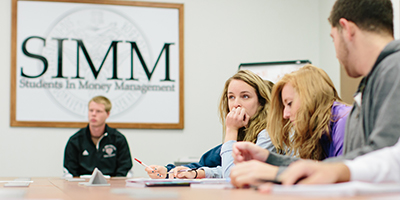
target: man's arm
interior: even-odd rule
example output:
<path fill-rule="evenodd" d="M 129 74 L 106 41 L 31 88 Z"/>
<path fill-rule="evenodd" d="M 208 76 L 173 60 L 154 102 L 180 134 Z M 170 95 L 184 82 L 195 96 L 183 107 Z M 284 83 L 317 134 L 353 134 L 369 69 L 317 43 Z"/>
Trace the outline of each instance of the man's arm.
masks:
<path fill-rule="evenodd" d="M 200 162 L 196 162 L 184 165 L 183 166 L 193 169 L 196 168 L 196 169 L 202 167 L 216 167 L 221 165 L 221 158 L 219 154 L 220 154 L 222 144 L 220 144 L 213 148 L 208 151 L 202 155 L 199 161 Z M 171 169 L 175 167 L 174 165 L 170 164 L 169 164 L 165 167 L 171 166 Z"/>
<path fill-rule="evenodd" d="M 282 155 L 272 152 L 271 151 L 266 161 L 266 163 L 277 166 L 287 166 L 291 163 L 296 161 L 300 159 L 296 157 L 292 157 L 287 155 Z"/>
<path fill-rule="evenodd" d="M 387 147 L 367 154 L 358 157 L 354 160 L 336 163 L 318 163 L 310 161 L 301 161 L 294 163 L 288 167 L 288 169 L 277 178 L 284 184 L 291 185 L 297 182 L 300 184 L 323 184 L 350 181 L 379 182 L 400 182 L 400 174 L 398 173 L 400 170 L 400 140 L 398 140 L 397 144 L 391 147 Z"/>
<path fill-rule="evenodd" d="M 379 182 L 400 182 L 400 139 L 395 146 L 389 147 L 384 148 L 364 155 L 357 158 L 351 161 L 346 161 L 344 162 L 350 170 L 351 174 L 351 180 L 356 181 Z"/>
<path fill-rule="evenodd" d="M 79 154 L 78 149 L 71 141 L 71 139 L 70 139 L 67 144 L 65 149 L 64 156 L 64 168 L 68 170 L 68 173 L 72 174 L 74 176 L 79 176 L 79 159 L 78 161 Z"/>
<path fill-rule="evenodd" d="M 198 164 L 202 166 L 211 167 L 216 167 L 221 165 L 221 160 L 220 153 L 222 144 L 219 144 L 205 153 L 204 153 L 200 159 Z"/>
<path fill-rule="evenodd" d="M 340 162 L 338 163 L 319 163 L 309 160 L 301 160 L 294 163 L 289 166 L 281 175 L 276 178 L 284 185 L 292 185 L 297 183 L 300 184 L 328 184 L 340 182 L 344 182 L 349 181 L 350 177 L 350 172 L 347 166 Z"/>
<path fill-rule="evenodd" d="M 121 134 L 122 137 L 121 137 L 117 147 L 118 152 L 117 159 L 117 163 L 116 176 L 126 176 L 128 172 L 132 167 L 132 161 L 129 146 L 127 142 L 125 137 Z"/>
<path fill-rule="evenodd" d="M 174 164 L 167 164 L 165 167 L 167 168 L 167 172 L 168 172 L 176 167 Z"/>

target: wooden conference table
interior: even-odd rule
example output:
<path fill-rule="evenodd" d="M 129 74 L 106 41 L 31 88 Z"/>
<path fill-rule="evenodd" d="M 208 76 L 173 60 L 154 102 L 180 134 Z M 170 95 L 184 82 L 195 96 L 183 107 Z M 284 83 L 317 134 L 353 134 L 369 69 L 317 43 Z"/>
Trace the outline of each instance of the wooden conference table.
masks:
<path fill-rule="evenodd" d="M 103 200 L 142 199 L 157 199 L 208 200 L 225 200 L 238 200 L 277 199 L 281 200 L 290 199 L 310 199 L 310 197 L 304 197 L 281 195 L 274 195 L 262 194 L 253 189 L 208 189 L 185 187 L 159 187 L 143 188 L 129 187 L 125 186 L 125 178 L 112 178 L 107 180 L 112 186 L 100 187 L 102 186 L 91 187 L 80 185 L 76 182 L 70 182 L 60 178 L 32 178 L 32 183 L 27 187 L 4 187 L 4 183 L 0 183 L 0 191 L 5 190 L 9 191 L 12 190 L 25 191 L 24 199 L 45 199 L 88 200 Z M 321 198 L 324 199 L 347 199 L 351 200 L 366 199 L 379 199 L 388 195 L 381 195 L 377 196 L 364 196 L 328 198 Z M 0 180 L 14 180 L 11 178 L 0 178 Z M 132 196 L 132 194 L 136 194 L 136 196 Z M 312 198 L 315 199 L 322 199 L 320 198 Z"/>

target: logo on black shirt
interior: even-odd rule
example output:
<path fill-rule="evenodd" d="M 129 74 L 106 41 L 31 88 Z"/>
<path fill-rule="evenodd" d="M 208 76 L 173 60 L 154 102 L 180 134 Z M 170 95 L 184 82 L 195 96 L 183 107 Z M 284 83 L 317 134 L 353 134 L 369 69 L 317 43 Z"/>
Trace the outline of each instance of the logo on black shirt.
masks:
<path fill-rule="evenodd" d="M 105 158 L 115 157 L 116 155 L 116 147 L 114 145 L 110 144 L 106 145 L 105 145 L 102 151 L 105 153 L 103 156 Z"/>

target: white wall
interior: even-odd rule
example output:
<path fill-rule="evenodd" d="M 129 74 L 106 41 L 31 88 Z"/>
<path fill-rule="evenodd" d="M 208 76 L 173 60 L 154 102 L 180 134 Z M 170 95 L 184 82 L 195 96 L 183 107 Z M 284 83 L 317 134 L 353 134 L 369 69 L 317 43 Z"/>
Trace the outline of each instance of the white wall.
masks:
<path fill-rule="evenodd" d="M 393 5 L 394 11 L 394 33 L 395 39 L 400 39 L 400 0 L 391 0 Z"/>
<path fill-rule="evenodd" d="M 326 0 L 322 1 L 319 1 L 319 25 L 320 23 L 319 32 L 319 41 L 320 55 L 319 60 L 320 58 L 320 63 L 315 65 L 325 70 L 333 81 L 338 92 L 340 95 L 340 65 L 336 57 L 334 46 L 332 39 L 330 36 L 331 26 L 328 21 L 328 19 L 331 10 L 336 0 Z"/>
<path fill-rule="evenodd" d="M 164 165 L 184 156 L 199 156 L 207 150 L 220 143 L 222 139 L 222 133 L 217 111 L 218 102 L 224 82 L 229 77 L 234 74 L 240 63 L 303 59 L 308 59 L 328 72 L 339 89 L 339 70 L 331 40 L 329 36 L 329 25 L 326 19 L 334 1 L 302 0 L 250 0 L 246 1 L 238 0 L 155 0 L 154 2 L 184 3 L 185 8 L 185 23 L 184 27 L 185 35 L 185 126 L 184 130 L 162 130 L 120 129 L 126 136 L 130 145 L 132 156 L 137 157 L 148 164 L 157 164 Z M 10 88 L 10 53 L 11 23 L 11 0 L 0 1 L 0 23 L 3 27 L 0 31 L 0 64 L 2 71 L 0 75 L 0 93 L 4 95 L 0 99 L 0 177 L 21 176 L 61 176 L 62 172 L 64 147 L 69 137 L 79 129 L 72 128 L 22 128 L 9 126 Z M 134 163 L 135 176 L 145 176 L 143 167 Z"/>

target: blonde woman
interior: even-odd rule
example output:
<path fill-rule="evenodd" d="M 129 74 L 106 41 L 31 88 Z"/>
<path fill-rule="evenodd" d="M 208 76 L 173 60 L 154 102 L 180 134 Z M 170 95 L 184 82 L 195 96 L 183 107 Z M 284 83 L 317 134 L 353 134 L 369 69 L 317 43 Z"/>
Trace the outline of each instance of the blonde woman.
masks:
<path fill-rule="evenodd" d="M 279 152 L 288 154 L 293 153 L 300 158 L 306 159 L 321 160 L 330 157 L 334 157 L 342 155 L 342 149 L 347 116 L 350 111 L 350 107 L 341 100 L 330 78 L 323 70 L 312 65 L 306 65 L 299 70 L 286 75 L 276 84 L 272 92 L 271 108 L 268 120 L 268 131 L 273 143 Z"/>
<path fill-rule="evenodd" d="M 306 65 L 298 70 L 286 75 L 276 83 L 272 91 L 271 108 L 268 115 L 267 122 L 267 129 L 271 139 L 279 154 L 290 154 L 294 153 L 295 157 L 280 155 L 270 151 L 257 147 L 250 143 L 243 143 L 235 145 L 233 149 L 233 156 L 237 164 L 231 173 L 231 177 L 232 183 L 236 186 L 241 187 L 247 184 L 259 184 L 258 179 L 274 179 L 281 169 L 277 166 L 286 166 L 300 158 L 305 159 L 322 160 L 326 158 L 338 156 L 342 153 L 346 120 L 351 108 L 341 101 L 332 82 L 327 74 L 323 70 L 311 65 Z"/>
<path fill-rule="evenodd" d="M 271 82 L 267 82 L 263 80 L 257 75 L 250 71 L 245 70 L 239 72 L 226 81 L 222 95 L 219 108 L 220 117 L 224 128 L 224 143 L 221 148 L 221 152 L 223 177 L 229 177 L 231 167 L 233 166 L 232 145 L 238 141 L 246 141 L 254 143 L 256 145 L 269 150 L 276 150 L 268 136 L 267 138 L 266 126 L 267 124 L 265 119 L 267 118 L 270 100 Z"/>
<path fill-rule="evenodd" d="M 145 169 L 151 178 L 165 178 L 168 173 L 169 178 L 216 178 L 229 177 L 230 169 L 233 165 L 232 146 L 236 141 L 247 141 L 255 144 L 260 147 L 272 151 L 276 151 L 266 131 L 266 120 L 270 99 L 270 85 L 253 72 L 246 70 L 241 70 L 226 81 L 220 101 L 219 110 L 224 132 L 224 144 L 216 147 L 212 149 L 203 155 L 199 163 L 192 163 L 188 165 L 176 167 L 171 165 L 164 166 L 154 165 L 149 166 L 157 170 Z M 196 170 L 186 171 L 190 168 L 197 168 Z"/>

